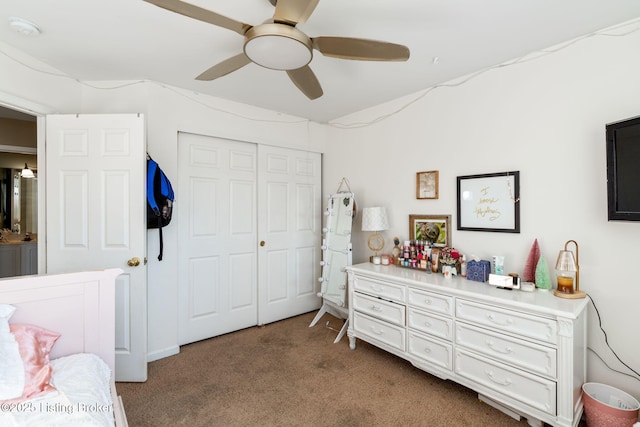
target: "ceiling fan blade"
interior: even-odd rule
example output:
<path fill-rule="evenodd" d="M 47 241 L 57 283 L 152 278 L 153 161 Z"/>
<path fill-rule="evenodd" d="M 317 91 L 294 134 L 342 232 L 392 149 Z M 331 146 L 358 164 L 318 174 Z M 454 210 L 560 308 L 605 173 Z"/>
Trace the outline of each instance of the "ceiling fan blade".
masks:
<path fill-rule="evenodd" d="M 298 89 L 304 93 L 311 100 L 317 99 L 323 95 L 323 91 L 315 75 L 309 66 L 305 66 L 298 69 L 292 70 L 287 70 L 287 74 Z"/>
<path fill-rule="evenodd" d="M 313 47 L 326 56 L 346 59 L 376 61 L 405 61 L 409 59 L 410 54 L 409 49 L 405 46 L 397 44 L 366 39 L 339 37 L 317 37 L 312 39 L 313 43 Z"/>
<path fill-rule="evenodd" d="M 298 23 L 305 23 L 309 17 L 313 12 L 320 0 L 277 0 L 274 16 L 274 20 L 277 22 L 284 22 L 295 25 Z"/>
<path fill-rule="evenodd" d="M 196 80 L 209 81 L 219 78 L 239 69 L 251 62 L 251 61 L 244 53 L 240 53 L 217 64 L 208 69 L 195 78 Z"/>
<path fill-rule="evenodd" d="M 144 0 L 144 1 L 173 12 L 195 19 L 205 22 L 234 31 L 243 36 L 252 26 L 221 15 L 214 12 L 185 2 L 180 0 Z"/>

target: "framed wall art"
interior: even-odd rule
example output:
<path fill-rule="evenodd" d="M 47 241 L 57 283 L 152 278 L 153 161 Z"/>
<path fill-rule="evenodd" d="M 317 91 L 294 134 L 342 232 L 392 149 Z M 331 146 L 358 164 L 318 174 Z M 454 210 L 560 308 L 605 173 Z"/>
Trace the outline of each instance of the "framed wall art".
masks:
<path fill-rule="evenodd" d="M 416 240 L 427 241 L 435 247 L 440 247 L 451 246 L 451 215 L 421 215 L 413 214 L 409 216 L 410 240 Z"/>
<path fill-rule="evenodd" d="M 477 175 L 457 176 L 457 229 L 462 230 L 520 233 L 520 205 L 519 182 L 519 171 L 506 172 Z"/>
<path fill-rule="evenodd" d="M 438 199 L 439 195 L 438 193 L 439 181 L 439 171 L 426 171 L 424 172 L 418 172 L 416 175 L 416 199 Z"/>

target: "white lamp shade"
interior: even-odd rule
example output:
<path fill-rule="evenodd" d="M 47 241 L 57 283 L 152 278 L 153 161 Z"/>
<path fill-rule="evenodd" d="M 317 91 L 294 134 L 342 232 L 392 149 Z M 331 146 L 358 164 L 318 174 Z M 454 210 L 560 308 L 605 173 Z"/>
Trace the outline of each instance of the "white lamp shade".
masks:
<path fill-rule="evenodd" d="M 389 224 L 385 208 L 383 207 L 373 207 L 369 208 L 363 208 L 362 225 L 362 231 L 381 231 L 389 229 Z"/>

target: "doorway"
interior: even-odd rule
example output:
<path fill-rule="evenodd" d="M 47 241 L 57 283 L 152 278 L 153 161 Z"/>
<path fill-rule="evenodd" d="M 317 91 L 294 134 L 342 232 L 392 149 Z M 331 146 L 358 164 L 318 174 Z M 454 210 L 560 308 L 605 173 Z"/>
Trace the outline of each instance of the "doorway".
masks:
<path fill-rule="evenodd" d="M 0 273 L 0 277 L 11 277 L 38 273 L 38 195 L 37 172 L 37 122 L 35 116 L 0 106 Z"/>

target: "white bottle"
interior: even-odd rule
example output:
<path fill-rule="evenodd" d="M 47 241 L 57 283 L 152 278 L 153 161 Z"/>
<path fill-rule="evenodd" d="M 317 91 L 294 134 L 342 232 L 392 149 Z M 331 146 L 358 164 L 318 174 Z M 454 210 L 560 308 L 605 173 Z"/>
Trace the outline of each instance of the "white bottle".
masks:
<path fill-rule="evenodd" d="M 467 263 L 465 255 L 462 255 L 461 268 L 460 267 L 461 275 L 462 277 L 466 277 L 467 273 Z"/>

